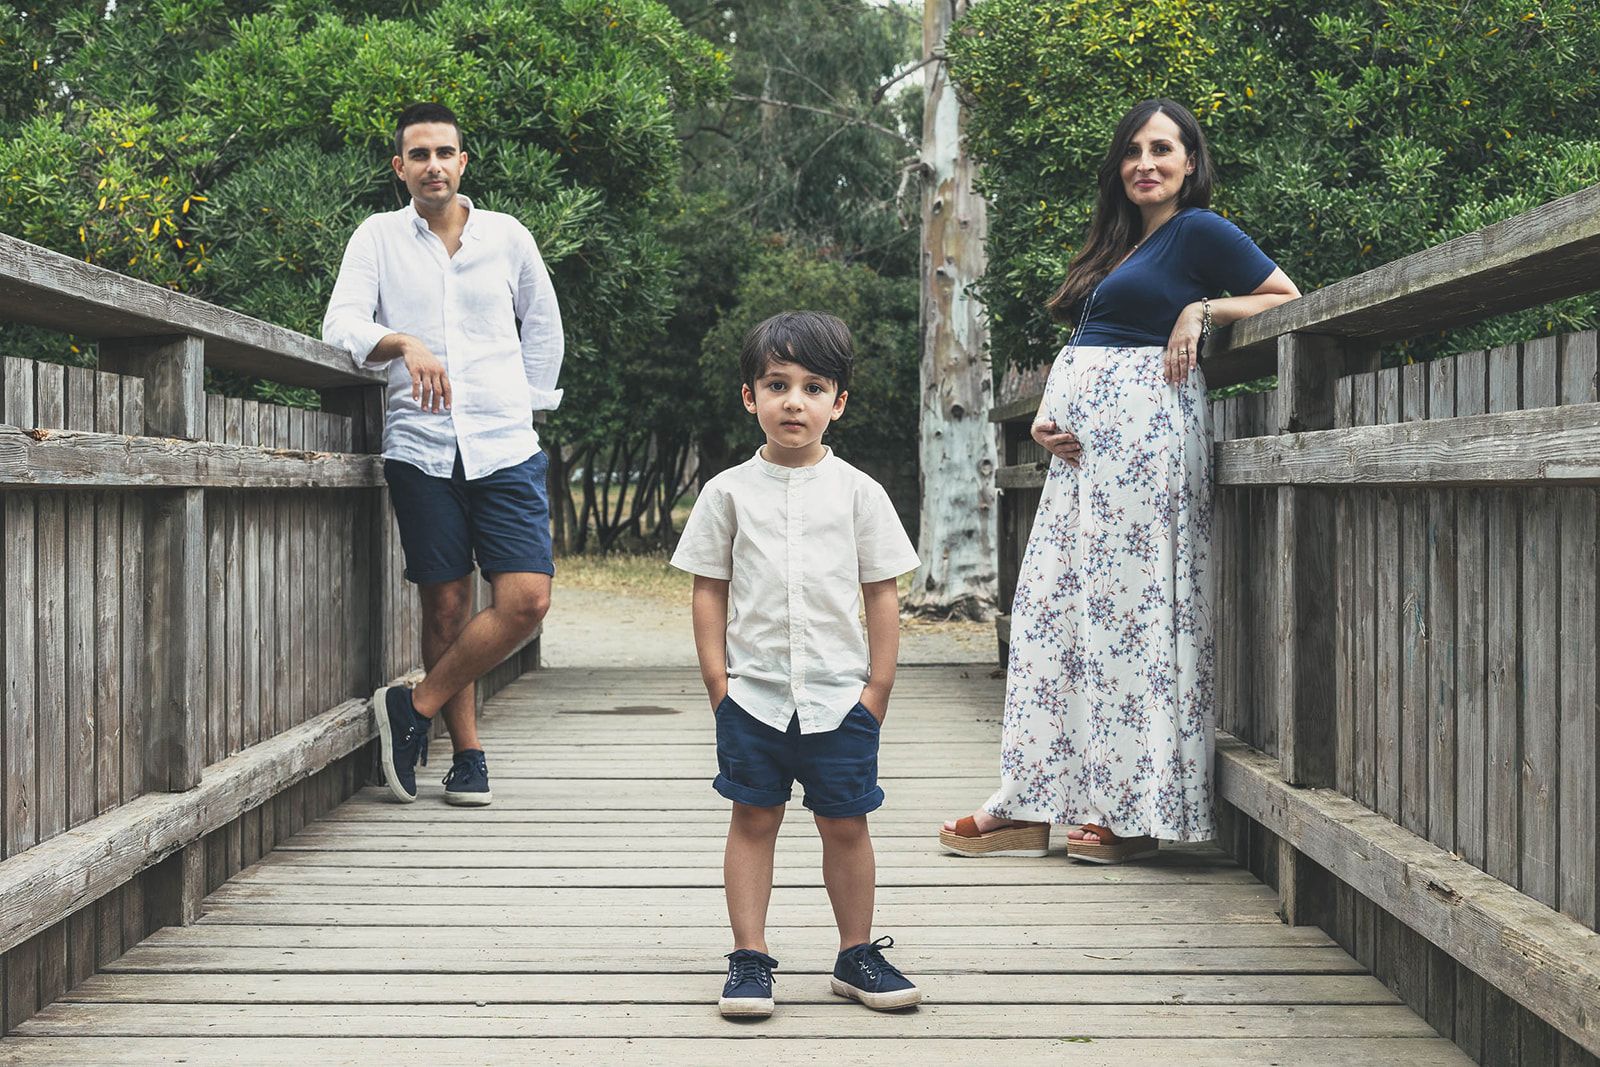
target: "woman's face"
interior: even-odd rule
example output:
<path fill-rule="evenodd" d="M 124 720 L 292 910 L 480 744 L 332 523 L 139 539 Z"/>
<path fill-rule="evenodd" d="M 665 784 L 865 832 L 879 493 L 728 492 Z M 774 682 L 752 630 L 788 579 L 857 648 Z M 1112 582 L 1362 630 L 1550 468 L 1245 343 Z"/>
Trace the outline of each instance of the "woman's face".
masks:
<path fill-rule="evenodd" d="M 1186 176 L 1193 173 L 1196 164 L 1185 148 L 1178 125 L 1165 112 L 1156 112 L 1133 137 L 1121 161 L 1120 172 L 1125 194 L 1132 203 L 1142 209 L 1159 207 L 1175 199 L 1179 194 Z"/>

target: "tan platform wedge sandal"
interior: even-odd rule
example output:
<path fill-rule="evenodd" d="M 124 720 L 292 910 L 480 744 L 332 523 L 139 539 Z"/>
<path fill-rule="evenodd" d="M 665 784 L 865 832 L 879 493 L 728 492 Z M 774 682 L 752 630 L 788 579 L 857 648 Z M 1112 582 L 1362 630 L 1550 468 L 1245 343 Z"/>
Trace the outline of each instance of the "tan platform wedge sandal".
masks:
<path fill-rule="evenodd" d="M 1120 837 L 1103 827 L 1093 824 L 1084 824 L 1079 828 L 1082 832 L 1095 834 L 1100 840 L 1091 842 L 1086 839 L 1068 837 L 1067 854 L 1072 859 L 1101 864 L 1120 864 L 1150 857 L 1158 854 L 1158 840 L 1148 836 Z"/>
<path fill-rule="evenodd" d="M 972 815 L 958 819 L 954 831 L 941 828 L 939 839 L 943 852 L 966 857 L 1014 857 L 1037 858 L 1047 856 L 1050 827 L 1049 823 L 1028 823 L 1011 825 L 984 832 L 979 831 Z"/>

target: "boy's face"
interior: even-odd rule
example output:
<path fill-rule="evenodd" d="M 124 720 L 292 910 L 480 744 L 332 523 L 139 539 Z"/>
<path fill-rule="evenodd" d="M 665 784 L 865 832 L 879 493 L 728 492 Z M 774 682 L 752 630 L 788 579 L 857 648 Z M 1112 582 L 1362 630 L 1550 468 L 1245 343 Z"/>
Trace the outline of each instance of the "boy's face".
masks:
<path fill-rule="evenodd" d="M 770 443 L 784 449 L 800 449 L 819 443 L 830 422 L 839 418 L 845 410 L 848 392 L 838 392 L 835 381 L 820 376 L 797 363 L 772 360 L 753 387 L 746 385 L 741 388 L 746 409 L 754 414 Z"/>

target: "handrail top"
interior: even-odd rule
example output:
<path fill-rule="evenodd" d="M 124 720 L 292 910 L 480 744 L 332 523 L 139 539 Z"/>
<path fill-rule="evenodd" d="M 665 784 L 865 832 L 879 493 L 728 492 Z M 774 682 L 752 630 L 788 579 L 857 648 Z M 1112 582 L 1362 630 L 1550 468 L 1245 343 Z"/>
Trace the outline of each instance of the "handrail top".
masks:
<path fill-rule="evenodd" d="M 1600 185 L 1594 185 L 1507 219 L 1336 282 L 1287 303 L 1219 330 L 1203 362 L 1210 387 L 1221 387 L 1276 373 L 1277 341 L 1293 332 L 1335 336 L 1362 348 L 1447 329 L 1600 289 Z M 1036 392 L 995 407 L 990 419 L 1007 422 L 1019 416 L 1013 409 L 1027 400 L 1036 406 L 1040 395 Z"/>
<path fill-rule="evenodd" d="M 61 254 L 6 234 L 0 234 L 0 322 L 25 323 L 96 339 L 188 335 L 205 340 L 205 364 L 291 385 L 324 388 L 382 383 L 381 371 L 356 369 L 346 352 L 303 334 Z"/>

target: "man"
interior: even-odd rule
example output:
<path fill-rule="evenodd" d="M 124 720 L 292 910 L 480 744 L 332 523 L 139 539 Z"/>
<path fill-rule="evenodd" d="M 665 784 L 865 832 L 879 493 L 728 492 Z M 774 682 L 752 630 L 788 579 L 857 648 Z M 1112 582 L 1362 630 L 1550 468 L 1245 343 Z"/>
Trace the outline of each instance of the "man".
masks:
<path fill-rule="evenodd" d="M 547 463 L 532 425 L 532 412 L 557 408 L 564 339 L 555 294 L 533 238 L 516 218 L 476 207 L 457 191 L 468 160 L 455 115 L 440 104 L 422 103 L 407 108 L 398 118 L 392 167 L 412 196 L 409 206 L 368 218 L 351 236 L 324 322 L 322 335 L 361 365 L 388 367 L 384 445 L 385 471 L 405 556 L 405 577 L 420 587 L 423 617 L 422 653 L 427 675 L 415 689 L 382 686 L 373 696 L 386 783 L 398 801 L 416 800 L 416 760 L 425 762 L 430 723 L 442 712 L 452 737 L 455 763 L 444 781 L 446 802 L 487 805 L 492 796 L 475 722 L 475 681 L 533 633 L 549 608 L 553 573 L 546 480 Z M 493 587 L 493 607 L 470 616 L 474 560 Z"/>

